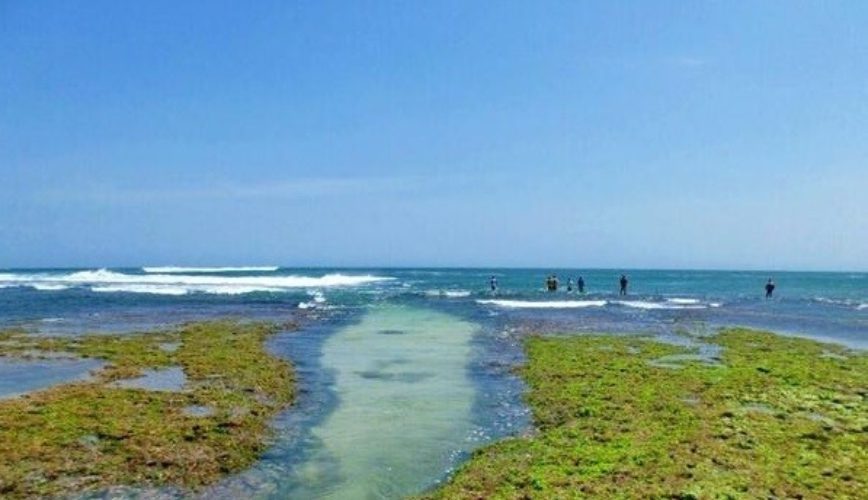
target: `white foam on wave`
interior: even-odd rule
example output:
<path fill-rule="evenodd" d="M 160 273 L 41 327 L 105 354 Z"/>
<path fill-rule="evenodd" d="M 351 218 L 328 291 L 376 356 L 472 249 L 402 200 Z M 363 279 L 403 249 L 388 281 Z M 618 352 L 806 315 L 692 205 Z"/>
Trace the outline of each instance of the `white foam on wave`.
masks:
<path fill-rule="evenodd" d="M 692 298 L 667 298 L 666 301 L 673 304 L 686 305 L 695 305 L 700 303 L 700 300 Z"/>
<path fill-rule="evenodd" d="M 436 297 L 459 298 L 469 297 L 471 294 L 471 292 L 466 290 L 429 290 L 424 293 L 429 296 Z"/>
<path fill-rule="evenodd" d="M 584 308 L 589 307 L 601 307 L 607 304 L 606 300 L 561 301 L 532 301 L 510 300 L 476 300 L 477 303 L 485 305 L 493 305 L 508 308 L 526 308 L 530 309 L 534 308 L 555 309 Z"/>
<path fill-rule="evenodd" d="M 827 304 L 834 306 L 844 307 L 849 308 L 853 308 L 858 311 L 860 311 L 868 309 L 868 303 L 863 302 L 851 299 L 832 299 L 824 297 L 814 297 L 813 300 L 820 303 Z"/>
<path fill-rule="evenodd" d="M 366 275 L 347 275 L 336 273 L 323 275 L 318 277 L 293 275 L 285 276 L 218 276 L 171 274 L 155 274 L 135 275 L 100 269 L 61 274 L 0 274 L 0 286 L 29 286 L 43 290 L 57 290 L 73 286 L 89 286 L 92 291 L 106 293 L 118 292 L 135 293 L 147 293 L 167 295 L 183 295 L 189 293 L 228 294 L 240 294 L 256 292 L 282 292 L 298 288 L 358 286 L 393 279 L 389 277 Z"/>
<path fill-rule="evenodd" d="M 141 267 L 145 273 L 162 273 L 166 274 L 189 273 L 215 273 L 238 272 L 271 272 L 279 270 L 279 266 L 248 266 L 226 267 L 191 267 L 169 266 L 159 266 L 155 267 Z"/>
<path fill-rule="evenodd" d="M 631 301 L 621 300 L 623 301 L 615 301 L 612 303 L 628 307 L 647 310 L 683 309 L 703 309 L 707 306 L 696 304 L 666 303 L 643 301 L 639 300 Z"/>
<path fill-rule="evenodd" d="M 58 291 L 67 289 L 70 287 L 67 285 L 60 284 L 40 283 L 36 283 L 28 285 L 37 290 L 44 291 Z"/>

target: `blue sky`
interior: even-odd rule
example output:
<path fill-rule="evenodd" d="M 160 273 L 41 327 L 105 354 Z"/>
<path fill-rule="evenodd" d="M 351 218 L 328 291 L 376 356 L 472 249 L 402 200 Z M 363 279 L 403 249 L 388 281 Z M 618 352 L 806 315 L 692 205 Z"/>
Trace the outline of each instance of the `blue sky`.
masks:
<path fill-rule="evenodd" d="M 198 264 L 543 266 L 868 270 L 868 2 L 847 2 L 363 2 L 33 2 L 0 0 L 0 267 Z"/>

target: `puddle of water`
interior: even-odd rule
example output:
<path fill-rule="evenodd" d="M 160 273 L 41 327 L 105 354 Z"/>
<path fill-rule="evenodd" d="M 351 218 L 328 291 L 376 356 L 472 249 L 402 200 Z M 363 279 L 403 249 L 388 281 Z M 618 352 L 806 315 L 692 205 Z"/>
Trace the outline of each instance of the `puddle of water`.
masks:
<path fill-rule="evenodd" d="M 50 387 L 58 384 L 84 380 L 88 379 L 91 372 L 101 367 L 103 363 L 92 359 L 70 359 L 28 360 L 8 359 L 0 358 L 0 399 L 15 397 L 30 392 Z"/>
<path fill-rule="evenodd" d="M 180 348 L 181 344 L 180 342 L 164 342 L 166 343 L 161 343 L 159 344 L 159 348 L 166 352 L 175 352 Z"/>
<path fill-rule="evenodd" d="M 749 413 L 753 413 L 768 414 L 770 415 L 775 413 L 776 411 L 774 408 L 764 403 L 750 403 L 742 405 L 742 410 Z"/>
<path fill-rule="evenodd" d="M 212 416 L 217 412 L 212 406 L 195 405 L 184 407 L 183 411 L 185 415 L 193 417 L 208 417 Z"/>
<path fill-rule="evenodd" d="M 114 382 L 113 385 L 121 388 L 151 390 L 152 391 L 165 391 L 178 392 L 183 390 L 187 380 L 182 367 L 178 366 L 155 370 L 143 370 L 143 374 L 139 377 Z"/>
<path fill-rule="evenodd" d="M 715 365 L 717 364 L 714 358 L 709 358 L 706 354 L 675 354 L 662 356 L 653 360 L 649 360 L 647 364 L 654 367 L 672 369 L 680 369 L 684 367 L 685 363 L 694 362 L 699 362 L 708 365 Z"/>

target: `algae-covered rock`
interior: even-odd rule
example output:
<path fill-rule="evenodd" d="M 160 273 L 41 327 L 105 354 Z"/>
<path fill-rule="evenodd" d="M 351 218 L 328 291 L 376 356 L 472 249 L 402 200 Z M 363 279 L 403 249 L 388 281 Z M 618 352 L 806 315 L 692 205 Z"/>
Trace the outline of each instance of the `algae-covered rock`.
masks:
<path fill-rule="evenodd" d="M 719 363 L 711 364 L 690 359 L 690 350 L 645 339 L 616 336 L 533 337 L 527 343 L 528 364 L 521 370 L 529 386 L 528 399 L 539 431 L 535 436 L 509 439 L 479 450 L 448 484 L 428 496 L 437 498 L 863 498 L 868 488 L 868 404 L 865 399 L 868 382 L 868 354 L 807 340 L 742 329 L 728 329 L 707 340 L 723 347 Z M 676 370 L 653 361 L 675 355 L 681 360 Z"/>

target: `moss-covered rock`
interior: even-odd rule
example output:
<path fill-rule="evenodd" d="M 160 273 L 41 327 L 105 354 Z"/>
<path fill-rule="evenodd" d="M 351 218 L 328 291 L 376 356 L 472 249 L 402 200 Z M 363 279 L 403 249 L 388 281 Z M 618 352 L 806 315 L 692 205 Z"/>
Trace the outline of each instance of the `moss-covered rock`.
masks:
<path fill-rule="evenodd" d="M 95 335 L 72 338 L 45 338 L 12 331 L 4 334 L 0 354 L 10 356 L 58 351 L 105 360 L 106 366 L 90 381 L 66 384 L 13 399 L 0 401 L 0 497 L 27 497 L 58 494 L 117 485 L 170 486 L 194 489 L 212 482 L 226 474 L 251 465 L 267 444 L 270 419 L 294 400 L 294 376 L 290 364 L 267 353 L 264 342 L 278 327 L 262 323 L 211 322 L 187 325 L 175 331 L 120 335 Z M 182 366 L 187 381 L 183 391 L 176 392 L 121 388 L 113 382 L 140 375 L 146 370 L 172 366 Z M 190 412 L 190 407 L 205 407 L 207 412 Z"/>
<path fill-rule="evenodd" d="M 446 486 L 430 494 L 430 498 L 638 498 L 864 498 L 868 471 L 868 355 L 836 346 L 742 329 L 729 329 L 709 340 L 724 347 L 721 361 L 707 364 L 686 357 L 676 370 L 652 362 L 662 356 L 691 353 L 686 349 L 636 337 L 586 336 L 529 339 L 526 345 L 528 361 L 522 372 L 529 386 L 529 399 L 538 432 L 531 436 L 506 440 L 479 450 Z"/>

